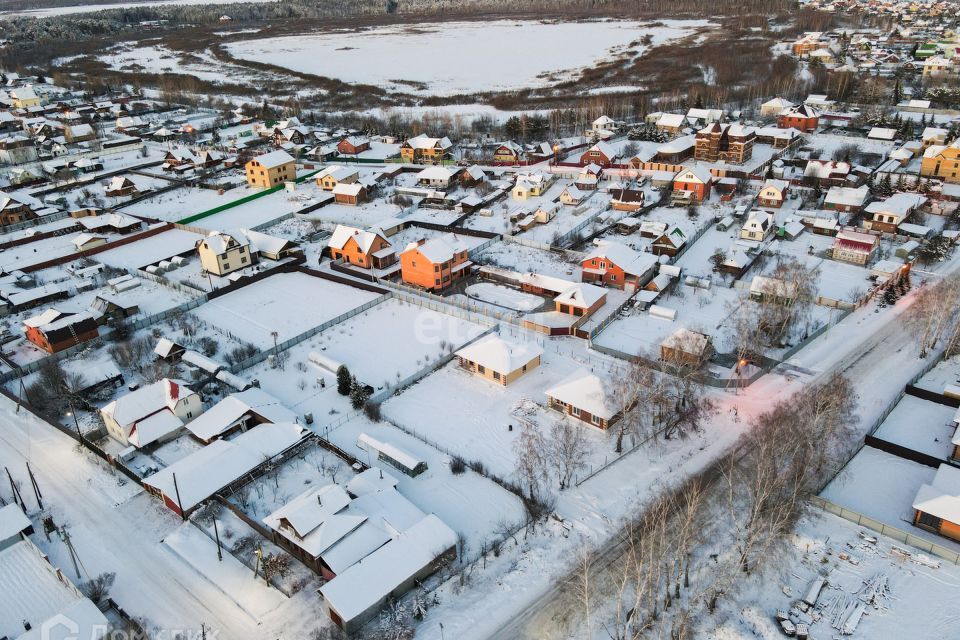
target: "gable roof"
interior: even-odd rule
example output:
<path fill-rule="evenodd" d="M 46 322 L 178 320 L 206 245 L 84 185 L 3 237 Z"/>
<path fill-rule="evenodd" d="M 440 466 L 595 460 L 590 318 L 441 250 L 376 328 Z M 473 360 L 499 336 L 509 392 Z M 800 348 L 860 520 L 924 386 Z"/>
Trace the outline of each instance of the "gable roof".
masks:
<path fill-rule="evenodd" d="M 351 238 L 356 242 L 361 252 L 365 254 L 371 251 L 373 244 L 377 237 L 381 238 L 385 242 L 389 245 L 389 243 L 380 231 L 369 231 L 343 225 L 338 225 L 334 231 L 327 246 L 338 249 L 342 249 Z"/>
<path fill-rule="evenodd" d="M 277 150 L 265 154 L 254 157 L 251 161 L 255 161 L 265 168 L 269 169 L 281 166 L 288 163 L 293 163 L 295 162 L 294 158 L 285 151 L 281 150 Z"/>
<path fill-rule="evenodd" d="M 626 245 L 615 241 L 598 239 L 594 241 L 595 247 L 583 260 L 588 260 L 596 258 L 603 258 L 608 260 L 624 270 L 627 274 L 642 275 L 654 267 L 658 261 L 657 255 L 646 252 L 638 252 Z"/>

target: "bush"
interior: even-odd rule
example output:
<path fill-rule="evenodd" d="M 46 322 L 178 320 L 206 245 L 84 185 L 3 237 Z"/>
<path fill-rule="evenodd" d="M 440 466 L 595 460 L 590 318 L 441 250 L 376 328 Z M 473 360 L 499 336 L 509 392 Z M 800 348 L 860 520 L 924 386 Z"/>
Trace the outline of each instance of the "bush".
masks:
<path fill-rule="evenodd" d="M 480 460 L 474 460 L 468 463 L 469 468 L 475 472 L 481 475 L 486 475 L 486 471 L 485 466 Z"/>
<path fill-rule="evenodd" d="M 460 475 L 464 473 L 466 469 L 466 463 L 464 459 L 458 455 L 454 455 L 451 460 L 450 465 L 450 469 L 453 475 Z"/>
<path fill-rule="evenodd" d="M 372 422 L 381 422 L 381 408 L 380 403 L 368 401 L 363 405 L 364 413 Z"/>

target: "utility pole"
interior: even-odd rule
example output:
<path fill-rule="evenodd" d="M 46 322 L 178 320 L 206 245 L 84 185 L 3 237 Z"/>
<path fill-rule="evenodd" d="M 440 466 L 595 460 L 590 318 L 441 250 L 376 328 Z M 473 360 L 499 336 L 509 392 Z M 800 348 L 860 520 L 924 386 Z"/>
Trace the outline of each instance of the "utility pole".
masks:
<path fill-rule="evenodd" d="M 72 398 L 67 398 L 70 406 L 70 410 L 67 414 L 68 416 L 72 416 L 75 423 L 76 430 L 79 440 L 82 445 L 87 445 L 82 434 L 73 404 Z"/>
<path fill-rule="evenodd" d="M 45 508 L 44 507 L 42 499 L 42 495 L 39 489 L 38 484 L 34 475 L 30 467 L 29 462 L 26 462 L 26 466 L 29 478 L 30 478 L 31 484 L 34 491 L 36 500 L 41 511 Z"/>
<path fill-rule="evenodd" d="M 222 553 L 221 544 L 218 531 L 217 522 L 214 517 L 213 522 L 217 547 L 218 561 L 222 561 Z"/>
<path fill-rule="evenodd" d="M 8 468 L 3 467 L 7 474 L 14 500 L 24 511 L 26 511 L 26 507 L 21 494 Z"/>
<path fill-rule="evenodd" d="M 81 575 L 80 566 L 83 564 L 79 562 L 79 558 L 73 545 L 68 531 L 66 525 L 62 525 L 60 531 L 63 540 L 70 553 L 70 555 L 77 577 L 78 581 L 82 579 Z"/>

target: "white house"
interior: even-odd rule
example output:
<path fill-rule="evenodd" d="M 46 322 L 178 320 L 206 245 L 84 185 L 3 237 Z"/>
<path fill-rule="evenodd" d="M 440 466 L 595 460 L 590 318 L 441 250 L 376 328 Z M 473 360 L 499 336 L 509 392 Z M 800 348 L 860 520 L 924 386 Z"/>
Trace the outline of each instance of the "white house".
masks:
<path fill-rule="evenodd" d="M 199 395 L 192 391 L 183 381 L 165 378 L 116 399 L 99 410 L 109 435 L 122 444 L 141 448 L 174 435 L 182 429 L 184 425 L 202 412 L 202 403 Z"/>
<path fill-rule="evenodd" d="M 750 214 L 747 220 L 742 227 L 740 234 L 741 239 L 747 240 L 760 241 L 764 240 L 773 230 L 773 215 L 766 211 L 754 210 Z"/>

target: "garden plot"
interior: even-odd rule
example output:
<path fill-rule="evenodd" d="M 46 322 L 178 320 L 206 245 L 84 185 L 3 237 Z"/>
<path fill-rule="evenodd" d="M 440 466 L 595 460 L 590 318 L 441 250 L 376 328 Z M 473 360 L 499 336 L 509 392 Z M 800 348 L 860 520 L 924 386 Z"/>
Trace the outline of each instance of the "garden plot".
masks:
<path fill-rule="evenodd" d="M 236 340 L 264 349 L 286 341 L 376 298 L 378 294 L 301 273 L 295 272 L 274 275 L 205 303 L 191 312 L 203 321 Z"/>
<path fill-rule="evenodd" d="M 877 438 L 897 444 L 912 450 L 946 460 L 952 452 L 951 440 L 956 429 L 953 425 L 952 421 L 957 409 L 952 407 L 905 394 L 874 434 Z"/>
<path fill-rule="evenodd" d="M 594 192 L 592 196 L 583 201 L 580 205 L 561 205 L 558 210 L 553 220 L 546 224 L 536 224 L 532 228 L 516 235 L 525 239 L 552 245 L 557 238 L 566 234 L 586 221 L 596 217 L 600 213 L 608 209 L 610 197 L 606 193 Z M 555 183 L 547 193 L 547 196 L 559 197 L 566 185 Z M 532 198 L 520 204 L 531 211 L 535 210 L 539 205 L 536 198 Z M 589 226 L 583 230 L 584 235 L 590 232 Z M 549 201 L 548 197 L 543 197 L 541 201 Z"/>
<path fill-rule="evenodd" d="M 869 270 L 861 266 L 829 259 L 823 257 L 824 253 L 832 247 L 834 241 L 831 237 L 805 232 L 795 240 L 776 240 L 766 249 L 773 255 L 764 260 L 758 273 L 752 270 L 743 278 L 748 281 L 752 279 L 752 275 L 770 275 L 776 266 L 778 256 L 791 257 L 804 264 L 809 268 L 818 270 L 816 281 L 816 291 L 819 296 L 830 299 L 847 302 L 854 302 L 862 297 L 871 285 Z"/>
<path fill-rule="evenodd" d="M 579 260 L 572 258 L 570 253 L 561 253 L 534 248 L 507 241 L 503 241 L 494 244 L 482 252 L 480 259 L 482 263 L 509 269 L 521 273 L 535 273 L 568 279 L 574 281 L 581 281 L 581 268 Z"/>
<path fill-rule="evenodd" d="M 131 270 L 138 270 L 151 265 L 178 255 L 187 255 L 195 251 L 197 242 L 204 237 L 199 234 L 181 229 L 174 228 L 150 237 L 96 254 L 93 258 L 96 262 L 122 269 Z"/>
<path fill-rule="evenodd" d="M 229 190 L 221 194 L 218 190 L 197 187 L 186 186 L 147 198 L 123 207 L 122 212 L 130 214 L 173 222 L 204 211 L 227 204 L 242 197 L 254 194 L 254 190 L 244 187 Z"/>
<path fill-rule="evenodd" d="M 361 381 L 374 386 L 393 385 L 455 350 L 483 333 L 488 327 L 396 299 L 390 299 L 306 341 L 310 348 L 322 356 L 322 361 L 345 364 Z"/>
<path fill-rule="evenodd" d="M 880 536 L 875 543 L 869 538 L 878 538 L 877 534 L 831 514 L 819 513 L 801 520 L 775 565 L 761 577 L 754 577 L 744 584 L 744 592 L 734 599 L 724 602 L 717 617 L 726 621 L 707 635 L 718 640 L 740 640 L 748 637 L 763 640 L 779 640 L 785 637 L 773 617 L 778 609 L 789 610 L 792 604 L 806 593 L 812 580 L 825 573 L 827 583 L 818 600 L 819 606 L 827 607 L 838 598 L 859 602 L 864 584 L 879 576 L 886 577 L 889 595 L 878 600 L 875 607 L 868 604 L 853 636 L 845 636 L 831 626 L 831 616 L 825 615 L 809 625 L 811 638 L 946 638 L 950 634 L 938 636 L 935 631 L 925 633 L 919 630 L 949 629 L 954 623 L 955 594 L 960 584 L 960 567 L 928 556 L 919 550 Z"/>
<path fill-rule="evenodd" d="M 912 505 L 918 491 L 923 484 L 930 484 L 936 473 L 936 469 L 892 455 L 865 445 L 847 464 L 821 494 L 823 498 L 835 504 L 906 532 L 960 552 L 960 544 L 912 525 L 914 513 Z"/>
<path fill-rule="evenodd" d="M 502 285 L 486 282 L 482 282 L 468 286 L 465 290 L 467 296 L 474 299 L 508 309 L 521 312 L 530 312 L 535 311 L 544 305 L 545 301 L 542 297 L 530 294 Z"/>
<path fill-rule="evenodd" d="M 194 221 L 191 225 L 210 230 L 232 230 L 244 228 L 254 228 L 269 224 L 321 201 L 330 199 L 330 195 L 323 191 L 312 181 L 306 181 L 297 185 L 294 193 L 282 189 L 199 220 Z M 227 193 L 238 193 L 237 199 L 256 192 L 249 188 L 243 187 Z"/>
<path fill-rule="evenodd" d="M 85 232 L 78 231 L 64 235 L 55 236 L 16 246 L 10 247 L 0 253 L 0 270 L 6 273 L 20 269 L 24 269 L 36 264 L 75 254 L 78 249 L 72 242 Z M 103 234 L 111 241 L 122 237 L 117 234 Z"/>
<path fill-rule="evenodd" d="M 368 452 L 357 446 L 358 435 L 365 433 L 381 441 L 399 447 L 427 463 L 427 471 L 415 477 L 410 477 L 386 465 L 384 469 L 399 480 L 397 490 L 426 513 L 434 513 L 449 526 L 467 538 L 467 557 L 476 556 L 484 544 L 488 545 L 496 536 L 501 524 L 516 525 L 523 520 L 523 507 L 517 497 L 490 480 L 468 469 L 458 476 L 451 472 L 447 455 L 385 422 L 373 424 L 363 416 L 357 416 L 331 432 L 330 439 L 346 451 L 365 461 L 369 458 Z M 376 459 L 369 459 L 370 464 L 377 464 Z"/>
<path fill-rule="evenodd" d="M 635 310 L 627 316 L 616 319 L 593 340 L 597 344 L 633 355 L 642 353 L 659 355 L 660 343 L 679 328 L 688 328 L 712 336 L 715 349 L 723 351 L 725 341 L 730 330 L 731 315 L 741 302 L 741 292 L 717 285 L 708 290 L 691 287 L 678 283 L 672 294 L 657 300 L 657 305 L 677 310 L 676 321 L 655 317 L 644 311 Z"/>
<path fill-rule="evenodd" d="M 309 220 L 327 223 L 334 225 L 340 224 L 362 228 L 367 228 L 386 219 L 398 217 L 402 213 L 402 209 L 396 205 L 387 203 L 382 199 L 378 199 L 355 206 L 333 203 L 329 204 L 309 213 L 303 214 L 303 217 Z"/>
<path fill-rule="evenodd" d="M 580 70 L 614 58 L 631 59 L 662 43 L 685 36 L 710 23 L 703 21 L 664 20 L 651 27 L 636 21 L 551 22 L 512 21 L 446 22 L 435 28 L 428 25 L 397 25 L 306 35 L 228 42 L 225 47 L 232 57 L 285 67 L 298 72 L 335 78 L 350 83 L 377 85 L 391 90 L 430 95 L 453 95 L 479 92 L 513 90 L 577 78 Z M 508 47 L 487 47 L 480 44 L 493 41 L 513 43 Z M 650 46 L 641 44 L 640 38 L 651 36 Z M 472 69 L 470 74 L 460 73 L 461 69 Z"/>
<path fill-rule="evenodd" d="M 597 354 L 587 354 L 573 339 L 548 341 L 534 334 L 513 330 L 517 334 L 504 337 L 509 340 L 535 342 L 545 348 L 541 365 L 505 387 L 464 370 L 454 361 L 386 402 L 382 406 L 383 415 L 389 419 L 467 460 L 478 460 L 495 474 L 507 478 L 512 476 L 515 466 L 513 443 L 519 434 L 521 424 L 528 421 L 546 435 L 552 423 L 562 415 L 546 407 L 546 390 L 581 368 L 593 369 L 596 373 L 619 371 L 622 365 Z M 582 427 L 593 452 L 589 461 L 595 465 L 608 451 L 609 435 L 584 424 Z"/>

